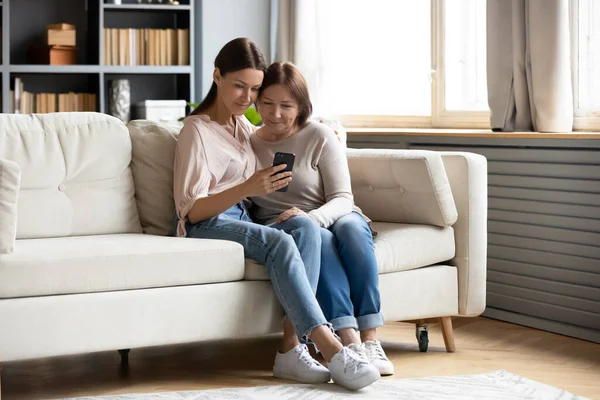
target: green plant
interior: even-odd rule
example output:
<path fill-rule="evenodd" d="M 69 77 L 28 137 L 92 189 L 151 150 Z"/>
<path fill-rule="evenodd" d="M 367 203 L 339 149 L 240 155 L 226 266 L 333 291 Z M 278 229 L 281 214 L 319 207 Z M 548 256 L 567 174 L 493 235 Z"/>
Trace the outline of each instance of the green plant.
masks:
<path fill-rule="evenodd" d="M 262 119 L 256 108 L 252 107 L 249 107 L 244 114 L 249 121 L 254 125 L 259 127 L 262 123 Z M 187 102 L 187 106 L 193 111 L 194 109 L 198 107 L 198 104 L 189 102 Z M 181 121 L 186 117 L 181 117 L 183 118 L 179 118 L 179 121 Z"/>

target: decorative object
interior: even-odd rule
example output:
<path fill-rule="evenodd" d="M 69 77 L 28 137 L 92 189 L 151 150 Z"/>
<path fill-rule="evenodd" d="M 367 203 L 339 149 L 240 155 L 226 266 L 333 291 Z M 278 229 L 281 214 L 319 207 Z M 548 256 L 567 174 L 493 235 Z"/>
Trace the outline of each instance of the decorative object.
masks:
<path fill-rule="evenodd" d="M 109 90 L 109 114 L 117 118 L 126 123 L 130 121 L 130 106 L 131 102 L 130 87 L 130 82 L 126 79 L 119 79 L 115 80 L 111 80 Z"/>
<path fill-rule="evenodd" d="M 584 397 L 577 396 L 557 388 L 524 378 L 506 371 L 501 370 L 486 374 L 404 379 L 383 379 L 358 392 L 350 392 L 334 384 L 321 384 L 317 385 L 295 384 L 197 391 L 189 391 L 166 393 L 129 394 L 97 397 L 81 397 L 76 400 L 218 400 L 222 399 L 267 400 L 287 400 L 308 398 L 312 400 L 344 400 L 349 398 L 366 399 L 390 399 L 401 400 L 424 399 L 449 400 L 484 400 L 584 400 Z"/>
<path fill-rule="evenodd" d="M 186 115 L 186 100 L 146 100 L 132 105 L 132 119 L 142 119 L 152 121 L 159 123 L 176 123 Z"/>
<path fill-rule="evenodd" d="M 47 46 L 61 46 L 76 47 L 76 30 L 75 25 L 63 23 L 59 23 L 57 24 L 51 24 L 46 26 L 47 32 Z"/>

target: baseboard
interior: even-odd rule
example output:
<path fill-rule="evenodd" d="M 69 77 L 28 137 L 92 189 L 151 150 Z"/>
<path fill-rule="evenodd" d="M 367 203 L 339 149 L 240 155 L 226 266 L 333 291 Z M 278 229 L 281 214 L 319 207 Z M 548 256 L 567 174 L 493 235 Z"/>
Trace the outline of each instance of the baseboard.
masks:
<path fill-rule="evenodd" d="M 600 343 L 600 330 L 590 329 L 539 318 L 507 311 L 488 307 L 481 316 L 486 317 L 542 330 L 563 335 L 585 340 L 591 342 Z"/>

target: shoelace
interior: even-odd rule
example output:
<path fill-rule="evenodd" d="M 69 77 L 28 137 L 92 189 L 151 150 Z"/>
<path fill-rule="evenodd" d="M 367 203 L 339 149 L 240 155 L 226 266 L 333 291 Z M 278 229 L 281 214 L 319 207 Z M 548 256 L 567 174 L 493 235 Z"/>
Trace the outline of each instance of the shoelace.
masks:
<path fill-rule="evenodd" d="M 304 362 L 308 365 L 316 365 L 319 363 L 310 355 L 307 344 L 301 344 L 301 346 L 297 347 L 295 351 L 296 351 L 299 355 L 300 360 Z"/>
<path fill-rule="evenodd" d="M 362 364 L 367 364 L 357 353 L 348 347 L 344 347 L 342 350 L 344 366 L 344 373 L 346 373 L 348 368 L 352 368 L 355 373 L 358 369 Z"/>
<path fill-rule="evenodd" d="M 364 346 L 368 354 L 369 359 L 371 360 L 378 359 L 383 360 L 387 360 L 387 358 L 381 346 L 378 342 L 366 342 Z"/>
<path fill-rule="evenodd" d="M 352 344 L 348 345 L 348 348 L 355 352 L 357 355 L 363 358 L 363 361 L 369 362 L 369 359 L 364 344 Z"/>

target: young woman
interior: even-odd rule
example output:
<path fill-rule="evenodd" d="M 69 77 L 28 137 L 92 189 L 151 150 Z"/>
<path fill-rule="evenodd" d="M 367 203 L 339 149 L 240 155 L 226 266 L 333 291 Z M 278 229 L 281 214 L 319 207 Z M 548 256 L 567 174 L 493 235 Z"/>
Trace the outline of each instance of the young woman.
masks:
<path fill-rule="evenodd" d="M 305 341 L 313 341 L 329 364 L 327 369 L 310 357 L 306 345 L 297 346 L 284 353 L 277 354 L 274 370 L 275 376 L 307 382 L 326 382 L 330 379 L 346 388 L 357 390 L 370 384 L 379 378 L 379 373 L 352 350 L 341 345 L 332 332 L 315 298 L 309 277 L 313 280 L 312 287 L 317 287 L 321 257 L 315 255 L 314 248 L 320 248 L 319 227 L 309 218 L 300 218 L 280 223 L 273 227 L 266 227 L 255 223 L 249 218 L 245 200 L 251 196 L 258 198 L 288 185 L 291 180 L 291 173 L 281 171 L 286 166 L 268 167 L 255 172 L 255 158 L 249 140 L 254 128 L 243 115 L 249 106 L 254 103 L 263 80 L 266 66 L 262 53 L 254 43 L 244 38 L 237 38 L 226 44 L 215 58 L 214 81 L 205 99 L 184 122 L 177 144 L 174 165 L 174 196 L 178 221 L 176 228 L 177 236 L 231 240 L 240 243 L 244 248 L 245 256 L 265 265 L 276 294 L 286 313 L 285 333 L 293 332 Z M 295 240 L 302 244 L 298 247 Z"/>
<path fill-rule="evenodd" d="M 381 375 L 392 375 L 395 368 L 385 354 L 377 337 L 377 330 L 384 322 L 380 309 L 377 264 L 373 248 L 372 233 L 366 219 L 354 205 L 346 156 L 333 131 L 322 123 L 308 121 L 312 111 L 307 85 L 299 70 L 292 63 L 274 63 L 268 69 L 258 95 L 258 109 L 265 125 L 251 136 L 251 142 L 260 166 L 269 166 L 276 152 L 294 153 L 296 157 L 293 169 L 294 177 L 286 192 L 272 192 L 262 197 L 251 197 L 254 203 L 253 214 L 259 223 L 276 225 L 299 218 L 309 217 L 320 225 L 322 241 L 321 254 L 321 272 L 317 294 L 317 298 L 325 315 L 341 338 L 343 344 L 349 346 L 376 367 Z"/>

